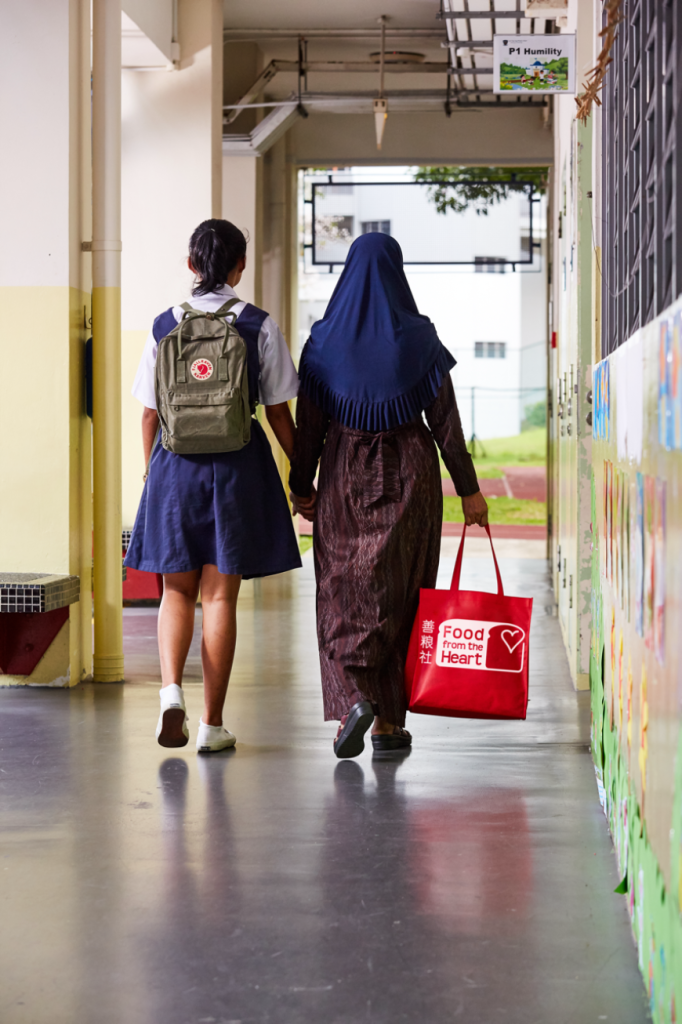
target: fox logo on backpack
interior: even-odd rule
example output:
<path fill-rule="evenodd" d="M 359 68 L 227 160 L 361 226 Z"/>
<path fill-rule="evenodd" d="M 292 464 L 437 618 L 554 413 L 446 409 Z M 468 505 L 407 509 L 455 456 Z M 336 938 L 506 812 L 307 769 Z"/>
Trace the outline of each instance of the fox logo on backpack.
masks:
<path fill-rule="evenodd" d="M 162 445 L 166 450 L 179 454 L 204 454 L 236 451 L 248 444 L 251 436 L 251 416 L 253 412 L 249 400 L 246 344 L 235 327 L 235 315 L 229 311 L 239 301 L 233 298 L 214 313 L 199 311 L 184 302 L 182 319 L 172 331 L 159 341 L 156 362 L 155 387 Z"/>

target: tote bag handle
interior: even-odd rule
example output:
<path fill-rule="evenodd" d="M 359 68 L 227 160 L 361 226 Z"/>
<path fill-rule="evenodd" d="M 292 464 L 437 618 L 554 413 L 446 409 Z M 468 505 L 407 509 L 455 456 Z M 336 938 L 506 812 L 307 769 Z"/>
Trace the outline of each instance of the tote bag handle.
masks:
<path fill-rule="evenodd" d="M 458 591 L 460 586 L 460 579 L 463 555 L 464 545 L 467 527 L 465 523 L 463 527 L 461 540 L 456 561 L 450 589 L 453 591 Z M 498 564 L 495 553 L 489 526 L 484 527 L 487 533 L 490 543 L 497 579 L 498 587 L 497 596 L 504 596 L 502 580 Z"/>

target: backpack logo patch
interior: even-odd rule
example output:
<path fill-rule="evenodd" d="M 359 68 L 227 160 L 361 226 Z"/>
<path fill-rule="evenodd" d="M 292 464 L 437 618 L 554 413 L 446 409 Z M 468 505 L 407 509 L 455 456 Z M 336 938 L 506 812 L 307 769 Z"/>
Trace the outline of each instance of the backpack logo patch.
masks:
<path fill-rule="evenodd" d="M 194 361 L 191 366 L 190 371 L 194 378 L 201 381 L 206 380 L 211 377 L 213 370 L 213 365 L 209 359 L 201 358 Z"/>

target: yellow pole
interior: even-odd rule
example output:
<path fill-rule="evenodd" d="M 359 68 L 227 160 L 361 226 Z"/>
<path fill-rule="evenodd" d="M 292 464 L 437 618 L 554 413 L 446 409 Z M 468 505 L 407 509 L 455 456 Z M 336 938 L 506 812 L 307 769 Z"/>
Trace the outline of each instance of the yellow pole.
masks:
<path fill-rule="evenodd" d="M 122 527 L 121 494 L 121 305 L 120 293 L 121 243 L 121 0 L 93 0 L 93 235 L 92 239 L 93 269 L 92 319 L 93 323 L 93 470 L 94 538 L 94 679 L 99 682 L 123 681 L 121 531 Z"/>

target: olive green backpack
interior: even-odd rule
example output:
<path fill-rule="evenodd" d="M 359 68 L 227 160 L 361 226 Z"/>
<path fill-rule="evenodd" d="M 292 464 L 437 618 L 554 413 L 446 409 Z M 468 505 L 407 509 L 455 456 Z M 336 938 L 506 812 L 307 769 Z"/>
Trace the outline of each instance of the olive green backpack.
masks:
<path fill-rule="evenodd" d="M 252 410 L 250 406 L 247 367 L 247 346 L 234 325 L 236 317 L 230 310 L 238 300 L 233 298 L 214 313 L 195 310 L 187 303 L 182 305 L 183 318 L 171 332 L 158 342 L 155 381 L 156 400 L 163 448 L 178 454 L 203 454 L 236 451 L 245 446 L 250 440 Z"/>

